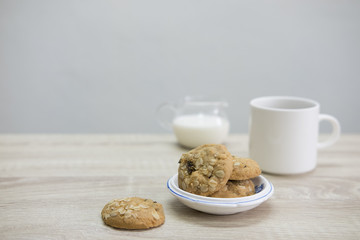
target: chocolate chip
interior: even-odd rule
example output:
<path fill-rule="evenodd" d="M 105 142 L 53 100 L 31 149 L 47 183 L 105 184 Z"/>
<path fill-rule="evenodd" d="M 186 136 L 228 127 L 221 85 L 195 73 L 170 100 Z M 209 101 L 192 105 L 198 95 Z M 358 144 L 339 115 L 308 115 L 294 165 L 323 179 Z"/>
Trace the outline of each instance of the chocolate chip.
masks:
<path fill-rule="evenodd" d="M 196 170 L 194 165 L 193 162 L 189 161 L 186 162 L 187 171 L 189 175 Z"/>

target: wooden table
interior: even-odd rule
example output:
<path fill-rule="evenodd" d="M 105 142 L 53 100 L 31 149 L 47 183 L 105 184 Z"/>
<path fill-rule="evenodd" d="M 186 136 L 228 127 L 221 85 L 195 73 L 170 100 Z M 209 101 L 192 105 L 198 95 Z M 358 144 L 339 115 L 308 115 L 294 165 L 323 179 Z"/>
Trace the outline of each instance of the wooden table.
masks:
<path fill-rule="evenodd" d="M 360 135 L 343 135 L 337 144 L 319 152 L 317 169 L 311 173 L 293 176 L 280 176 L 264 174 L 274 185 L 275 192 L 271 199 L 252 210 L 234 215 L 222 216 L 211 215 L 195 211 L 181 204 L 168 191 L 166 185 L 167 179 L 177 172 L 178 158 L 187 150 L 178 146 L 171 135 L 0 135 L 0 239 L 187 239 L 356 239 L 360 239 Z M 138 196 L 155 200 L 163 204 L 166 215 L 166 223 L 160 227 L 147 230 L 116 230 L 103 224 L 100 213 L 104 205 L 111 199 L 126 196 Z M 226 145 L 231 153 L 242 156 L 247 156 L 247 135 L 233 135 L 228 138 Z"/>

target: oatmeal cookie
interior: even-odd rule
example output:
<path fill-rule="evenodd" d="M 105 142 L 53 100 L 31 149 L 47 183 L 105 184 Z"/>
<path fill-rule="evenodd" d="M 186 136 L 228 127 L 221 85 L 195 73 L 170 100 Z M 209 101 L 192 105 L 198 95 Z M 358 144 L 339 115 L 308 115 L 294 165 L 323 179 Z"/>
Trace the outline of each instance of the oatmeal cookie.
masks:
<path fill-rule="evenodd" d="M 254 178 L 260 175 L 261 174 L 261 170 L 257 162 L 252 159 L 248 158 L 242 158 L 234 156 L 233 161 L 233 170 L 230 177 L 230 180 L 244 180 Z"/>
<path fill-rule="evenodd" d="M 228 180 L 233 169 L 233 158 L 224 145 L 216 144 L 207 144 L 198 147 L 182 155 L 179 162 L 178 175 L 178 182 L 180 188 L 188 192 L 204 196 L 209 196 L 224 186 Z"/>
<path fill-rule="evenodd" d="M 115 199 L 106 204 L 103 209 L 101 213 L 104 223 L 112 227 L 118 228 L 129 229 L 146 229 L 159 226 L 163 224 L 165 220 L 164 212 L 162 205 L 156 202 L 149 199 L 145 199 L 137 197 L 127 197 L 129 198 Z"/>
<path fill-rule="evenodd" d="M 229 180 L 226 185 L 216 192 L 211 195 L 210 196 L 210 197 L 223 198 L 235 198 L 249 196 L 254 194 L 255 193 L 255 189 L 253 181 L 249 179 L 247 180 Z"/>

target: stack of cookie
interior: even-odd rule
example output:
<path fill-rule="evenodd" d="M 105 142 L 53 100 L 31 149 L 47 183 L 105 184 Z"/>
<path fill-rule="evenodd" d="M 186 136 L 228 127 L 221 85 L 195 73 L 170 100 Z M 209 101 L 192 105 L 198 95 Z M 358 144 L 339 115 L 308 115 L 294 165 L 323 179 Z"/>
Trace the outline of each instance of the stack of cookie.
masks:
<path fill-rule="evenodd" d="M 191 193 L 204 196 L 224 198 L 233 198 L 253 195 L 255 192 L 255 188 L 251 179 L 260 175 L 261 171 L 259 166 L 254 160 L 247 158 L 241 158 L 231 155 L 225 146 L 217 144 L 207 144 L 198 147 L 182 155 L 179 162 L 178 175 L 178 184 L 181 189 Z"/>

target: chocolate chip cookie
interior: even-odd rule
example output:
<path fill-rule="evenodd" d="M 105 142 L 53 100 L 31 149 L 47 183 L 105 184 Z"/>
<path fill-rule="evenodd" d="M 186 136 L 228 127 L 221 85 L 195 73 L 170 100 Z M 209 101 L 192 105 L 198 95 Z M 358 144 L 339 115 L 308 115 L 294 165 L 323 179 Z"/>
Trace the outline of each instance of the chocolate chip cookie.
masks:
<path fill-rule="evenodd" d="M 209 196 L 211 197 L 224 198 L 235 198 L 249 196 L 254 194 L 255 192 L 255 187 L 253 181 L 249 179 L 247 180 L 229 180 L 225 186 L 223 187 L 218 191 Z"/>
<path fill-rule="evenodd" d="M 137 197 L 127 197 L 129 198 L 115 199 L 106 204 L 103 209 L 101 213 L 104 223 L 108 225 L 116 228 L 131 229 L 146 229 L 159 226 L 163 224 L 165 220 L 164 212 L 162 205 L 154 201 L 149 199 L 145 199 Z"/>
<path fill-rule="evenodd" d="M 224 145 L 216 144 L 205 144 L 207 145 L 202 145 L 182 155 L 179 162 L 178 175 L 178 183 L 180 188 L 188 192 L 204 196 L 208 196 L 220 190 L 226 183 L 228 181 L 233 169 L 233 158 Z"/>
<path fill-rule="evenodd" d="M 234 156 L 233 157 L 233 170 L 230 177 L 230 180 L 244 180 L 254 178 L 260 175 L 261 174 L 261 170 L 257 162 L 252 159 L 248 158 L 242 158 Z"/>

